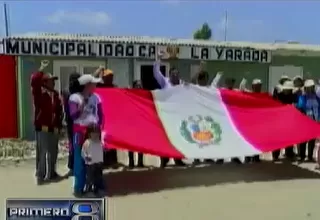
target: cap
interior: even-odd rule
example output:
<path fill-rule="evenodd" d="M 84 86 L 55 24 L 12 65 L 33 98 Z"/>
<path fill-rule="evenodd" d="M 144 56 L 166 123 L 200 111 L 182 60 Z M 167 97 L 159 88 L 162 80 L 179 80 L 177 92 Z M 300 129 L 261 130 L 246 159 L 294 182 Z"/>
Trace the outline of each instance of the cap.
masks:
<path fill-rule="evenodd" d="M 87 74 L 83 74 L 85 75 L 80 76 L 78 79 L 79 84 L 81 85 L 85 85 L 91 83 L 101 83 L 103 82 L 101 78 L 97 78 L 92 76 L 93 75 Z"/>
<path fill-rule="evenodd" d="M 107 69 L 103 71 L 103 76 L 112 75 L 113 75 L 113 71 L 111 69 Z"/>
<path fill-rule="evenodd" d="M 285 81 L 283 85 L 281 87 L 282 90 L 289 90 L 294 89 L 294 86 L 293 81 L 289 80 L 287 81 Z"/>
<path fill-rule="evenodd" d="M 314 80 L 310 79 L 309 79 L 305 81 L 304 86 L 304 87 L 308 87 L 315 86 L 315 84 Z"/>
<path fill-rule="evenodd" d="M 261 84 L 262 84 L 262 81 L 259 79 L 255 79 L 252 81 L 252 85 Z"/>

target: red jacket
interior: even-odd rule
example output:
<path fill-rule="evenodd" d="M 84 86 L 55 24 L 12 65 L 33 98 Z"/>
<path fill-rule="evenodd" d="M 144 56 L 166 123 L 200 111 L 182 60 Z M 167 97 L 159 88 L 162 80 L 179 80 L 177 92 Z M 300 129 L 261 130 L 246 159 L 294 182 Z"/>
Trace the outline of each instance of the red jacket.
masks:
<path fill-rule="evenodd" d="M 31 84 L 34 106 L 34 124 L 36 131 L 57 132 L 62 128 L 63 110 L 62 103 L 58 92 L 54 90 L 50 90 L 44 87 L 43 86 L 43 78 L 44 72 L 37 72 L 32 74 L 31 80 Z"/>

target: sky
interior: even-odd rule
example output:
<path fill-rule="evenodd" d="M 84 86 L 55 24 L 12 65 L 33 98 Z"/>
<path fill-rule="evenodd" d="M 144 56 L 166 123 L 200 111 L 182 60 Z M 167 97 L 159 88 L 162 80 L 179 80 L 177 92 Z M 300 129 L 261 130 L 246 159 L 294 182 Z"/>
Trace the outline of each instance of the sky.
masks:
<path fill-rule="evenodd" d="M 157 0 L 138 0 L 72 1 L 37 1 L 7 0 L 9 15 L 10 31 L 12 35 L 34 32 L 67 33 L 85 33 L 94 35 L 131 36 L 147 36 L 173 38 L 192 38 L 192 33 L 206 21 L 212 29 L 212 38 L 216 40 L 224 40 L 226 27 L 228 41 L 272 42 L 279 41 L 295 41 L 307 44 L 320 44 L 320 29 L 317 24 L 320 19 L 320 1 L 239 1 L 203 1 Z M 3 9 L 0 9 L 0 37 L 5 35 Z M 228 16 L 227 23 L 225 18 L 226 11 Z M 4 1 L 0 2 L 2 7 Z"/>

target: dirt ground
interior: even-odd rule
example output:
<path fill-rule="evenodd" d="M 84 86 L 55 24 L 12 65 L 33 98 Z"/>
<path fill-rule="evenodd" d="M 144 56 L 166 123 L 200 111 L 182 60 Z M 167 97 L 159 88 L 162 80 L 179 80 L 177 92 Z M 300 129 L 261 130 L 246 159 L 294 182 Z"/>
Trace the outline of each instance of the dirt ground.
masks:
<path fill-rule="evenodd" d="M 150 166 L 145 169 L 129 171 L 121 169 L 105 172 L 105 180 L 108 188 L 107 205 L 107 219 L 114 220 L 196 220 L 231 220 L 236 219 L 257 220 L 301 220 L 305 219 L 312 220 L 320 220 L 320 210 L 318 206 L 320 202 L 319 190 L 320 180 L 320 174 L 314 170 L 315 164 L 293 164 L 282 162 L 276 164 L 266 161 L 260 164 L 240 165 L 228 164 L 197 167 L 179 168 L 170 167 L 164 171 L 153 167 L 158 165 L 158 158 L 148 156 L 145 163 Z M 59 182 L 41 186 L 35 186 L 33 161 L 29 161 L 18 165 L 0 165 L 0 182 L 0 205 L 4 208 L 5 198 L 68 198 L 72 197 L 72 178 L 67 178 Z M 65 168 L 65 161 L 59 161 L 59 173 L 63 174 L 67 172 Z M 127 157 L 125 153 L 120 153 L 119 157 L 122 162 L 127 163 Z"/>

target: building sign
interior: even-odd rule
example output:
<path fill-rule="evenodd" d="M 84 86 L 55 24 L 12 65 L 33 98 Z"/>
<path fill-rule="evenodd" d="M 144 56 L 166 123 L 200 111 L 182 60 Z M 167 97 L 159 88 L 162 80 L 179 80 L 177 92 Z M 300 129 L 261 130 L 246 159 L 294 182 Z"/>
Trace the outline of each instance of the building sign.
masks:
<path fill-rule="evenodd" d="M 267 63 L 271 62 L 271 51 L 263 50 L 248 49 L 244 48 L 239 49 L 231 48 L 218 47 L 214 48 L 198 47 L 192 47 L 191 50 L 191 58 L 193 59 L 206 60 L 216 60 L 227 61 L 248 62 L 254 62 Z"/>
<path fill-rule="evenodd" d="M 79 56 L 84 57 L 100 57 L 139 58 L 154 59 L 157 51 L 161 50 L 165 52 L 164 59 L 184 59 L 207 60 L 232 61 L 241 62 L 252 62 L 267 63 L 271 62 L 271 51 L 265 50 L 227 48 L 217 47 L 205 47 L 175 46 L 172 45 L 168 46 L 158 46 L 147 44 L 136 44 L 114 43 L 81 42 L 49 41 L 39 41 L 35 40 L 31 41 L 13 40 L 4 40 L 4 53 L 12 55 L 52 56 L 70 56 L 75 57 Z"/>
<path fill-rule="evenodd" d="M 129 44 L 115 43 L 75 42 L 53 41 L 20 41 L 8 40 L 4 42 L 5 52 L 6 54 L 19 55 L 47 56 L 71 56 L 94 57 L 129 57 L 150 58 L 154 58 L 155 56 L 156 47 L 152 45 L 134 44 L 136 45 Z"/>

